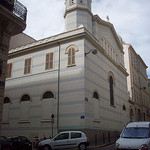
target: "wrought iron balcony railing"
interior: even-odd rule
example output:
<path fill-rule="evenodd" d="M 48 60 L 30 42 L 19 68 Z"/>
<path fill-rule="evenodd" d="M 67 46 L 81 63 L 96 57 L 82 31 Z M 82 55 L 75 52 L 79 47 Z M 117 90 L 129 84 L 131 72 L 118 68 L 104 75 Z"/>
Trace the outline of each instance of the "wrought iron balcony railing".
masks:
<path fill-rule="evenodd" d="M 18 17 L 24 21 L 26 21 L 27 11 L 26 7 L 18 1 L 16 0 L 0 0 L 0 5 L 2 5 L 10 11 L 14 12 L 12 13 L 14 14 Z"/>

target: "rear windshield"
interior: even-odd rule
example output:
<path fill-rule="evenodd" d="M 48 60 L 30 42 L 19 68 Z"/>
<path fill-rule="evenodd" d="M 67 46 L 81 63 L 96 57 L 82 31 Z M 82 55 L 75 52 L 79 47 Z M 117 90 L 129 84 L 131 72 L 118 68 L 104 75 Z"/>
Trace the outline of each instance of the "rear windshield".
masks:
<path fill-rule="evenodd" d="M 125 128 L 121 135 L 122 138 L 149 138 L 150 137 L 149 134 L 149 128 L 145 128 L 139 127 L 141 128 L 137 127 L 139 128 L 134 127 L 136 128 L 131 127 L 133 128 Z"/>

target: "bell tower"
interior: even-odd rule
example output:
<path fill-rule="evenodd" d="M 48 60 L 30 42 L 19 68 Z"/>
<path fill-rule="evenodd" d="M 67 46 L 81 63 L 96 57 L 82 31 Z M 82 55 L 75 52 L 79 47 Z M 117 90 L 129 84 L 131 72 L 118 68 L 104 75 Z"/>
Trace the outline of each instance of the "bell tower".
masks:
<path fill-rule="evenodd" d="M 65 6 L 66 6 L 64 18 L 65 18 L 65 30 L 67 31 L 75 29 L 81 26 L 83 26 L 92 33 L 92 17 L 91 6 L 92 0 L 65 0 Z"/>

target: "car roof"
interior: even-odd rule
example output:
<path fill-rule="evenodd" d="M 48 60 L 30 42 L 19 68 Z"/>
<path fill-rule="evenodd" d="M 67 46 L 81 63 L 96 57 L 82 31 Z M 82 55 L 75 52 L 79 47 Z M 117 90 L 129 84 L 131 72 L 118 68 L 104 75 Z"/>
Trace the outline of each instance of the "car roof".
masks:
<path fill-rule="evenodd" d="M 63 131 L 59 133 L 73 133 L 71 132 L 80 133 L 84 133 L 80 131 Z"/>
<path fill-rule="evenodd" d="M 144 122 L 132 122 L 127 125 L 126 128 L 135 127 L 150 127 L 150 122 L 146 122 L 142 121 Z"/>
<path fill-rule="evenodd" d="M 9 136 L 6 138 L 27 138 L 24 136 Z"/>

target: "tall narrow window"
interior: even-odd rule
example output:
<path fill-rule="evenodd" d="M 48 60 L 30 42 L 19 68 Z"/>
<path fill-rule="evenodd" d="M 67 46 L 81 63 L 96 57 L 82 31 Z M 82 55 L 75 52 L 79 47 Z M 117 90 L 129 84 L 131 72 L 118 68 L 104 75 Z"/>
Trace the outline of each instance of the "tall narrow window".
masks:
<path fill-rule="evenodd" d="M 47 54 L 46 55 L 46 64 L 45 69 L 48 70 L 53 69 L 53 53 L 49 53 Z"/>
<path fill-rule="evenodd" d="M 77 47 L 78 46 L 72 45 L 71 45 L 66 49 L 65 54 L 68 54 L 68 67 L 75 66 L 76 65 L 75 56 L 77 51 L 79 51 Z"/>
<path fill-rule="evenodd" d="M 26 59 L 25 60 L 24 73 L 25 74 L 30 74 L 31 72 L 31 58 L 28 58 Z"/>
<path fill-rule="evenodd" d="M 50 116 L 52 114 L 54 114 L 54 107 L 53 109 L 54 106 L 53 105 L 55 97 L 54 96 L 53 92 L 49 91 L 46 91 L 42 96 L 42 120 L 45 121 L 49 121 L 51 119 Z"/>
<path fill-rule="evenodd" d="M 10 78 L 12 73 L 12 63 L 8 63 L 10 64 L 7 64 L 7 78 Z"/>
<path fill-rule="evenodd" d="M 0 77 L 2 75 L 3 63 L 2 59 L 1 61 L 0 59 Z"/>
<path fill-rule="evenodd" d="M 28 94 L 25 94 L 21 97 L 20 102 L 20 119 L 21 123 L 23 121 L 29 121 L 29 117 L 30 103 L 31 98 L 30 97 Z"/>
<path fill-rule="evenodd" d="M 2 122 L 6 123 L 9 122 L 9 117 L 10 103 L 10 99 L 7 97 L 4 98 L 3 109 L 2 118 Z"/>
<path fill-rule="evenodd" d="M 110 104 L 113 105 L 114 105 L 114 93 L 113 80 L 112 76 L 111 75 L 109 79 L 110 91 Z"/>
<path fill-rule="evenodd" d="M 130 122 L 133 122 L 134 120 L 134 115 L 132 107 L 130 110 Z"/>
<path fill-rule="evenodd" d="M 94 91 L 93 96 L 93 109 L 94 121 L 99 122 L 100 120 L 100 106 L 99 95 L 97 91 Z"/>
<path fill-rule="evenodd" d="M 74 48 L 70 48 L 68 51 L 68 66 L 76 65 L 75 64 L 75 49 Z"/>

